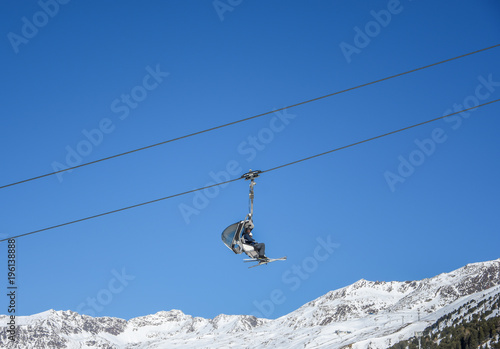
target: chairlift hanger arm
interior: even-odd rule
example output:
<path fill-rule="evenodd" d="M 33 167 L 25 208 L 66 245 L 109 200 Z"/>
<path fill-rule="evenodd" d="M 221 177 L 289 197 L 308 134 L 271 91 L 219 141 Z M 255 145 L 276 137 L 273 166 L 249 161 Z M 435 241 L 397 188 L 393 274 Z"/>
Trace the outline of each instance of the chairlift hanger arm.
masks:
<path fill-rule="evenodd" d="M 258 170 L 254 170 L 254 171 L 250 170 L 249 172 L 242 175 L 241 178 L 243 178 L 246 180 L 250 180 L 250 190 L 249 194 L 250 204 L 250 212 L 248 216 L 249 220 L 253 222 L 253 207 L 254 191 L 254 187 L 256 183 L 254 179 L 257 178 L 262 171 Z"/>

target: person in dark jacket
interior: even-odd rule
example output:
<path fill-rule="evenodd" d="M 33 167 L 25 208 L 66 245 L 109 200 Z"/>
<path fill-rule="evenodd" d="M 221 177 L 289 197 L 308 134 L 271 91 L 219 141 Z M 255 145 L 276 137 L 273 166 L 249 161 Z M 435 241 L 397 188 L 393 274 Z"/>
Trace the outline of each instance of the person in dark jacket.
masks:
<path fill-rule="evenodd" d="M 245 232 L 243 235 L 244 242 L 254 247 L 254 248 L 258 254 L 258 258 L 261 259 L 268 259 L 265 255 L 265 244 L 256 242 L 253 238 L 252 230 L 253 226 L 253 223 L 250 228 L 250 226 L 245 227 Z"/>

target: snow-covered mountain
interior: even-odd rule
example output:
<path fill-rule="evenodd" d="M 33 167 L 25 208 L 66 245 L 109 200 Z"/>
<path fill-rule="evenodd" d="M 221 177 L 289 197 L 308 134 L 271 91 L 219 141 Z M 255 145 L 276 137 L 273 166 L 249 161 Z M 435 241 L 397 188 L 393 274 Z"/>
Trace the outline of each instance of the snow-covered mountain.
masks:
<path fill-rule="evenodd" d="M 274 320 L 262 319 L 244 315 L 220 315 L 212 319 L 188 316 L 179 310 L 165 311 L 127 321 L 108 317 L 95 318 L 70 311 L 48 311 L 35 315 L 16 318 L 18 337 L 14 343 L 7 339 L 7 327 L 0 327 L 0 348 L 118 348 L 122 349 L 169 348 L 365 348 L 386 348 L 400 341 L 414 336 L 415 331 L 422 331 L 447 314 L 454 312 L 465 304 L 500 297 L 500 259 L 493 261 L 471 264 L 457 270 L 419 281 L 395 282 L 376 282 L 361 280 L 349 286 L 328 293 L 308 303 L 287 315 Z M 4 314 L 0 319 L 2 326 L 9 320 Z M 490 316 L 498 316 L 498 308 Z"/>

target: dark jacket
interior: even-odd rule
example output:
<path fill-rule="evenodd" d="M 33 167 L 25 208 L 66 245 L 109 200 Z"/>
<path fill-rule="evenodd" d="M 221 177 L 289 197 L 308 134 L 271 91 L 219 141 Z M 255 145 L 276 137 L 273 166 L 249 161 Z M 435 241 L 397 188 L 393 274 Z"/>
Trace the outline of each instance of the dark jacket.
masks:
<path fill-rule="evenodd" d="M 243 237 L 244 240 L 246 244 L 252 245 L 252 246 L 256 244 L 256 242 L 253 238 L 249 236 L 249 233 L 245 232 L 242 237 Z"/>

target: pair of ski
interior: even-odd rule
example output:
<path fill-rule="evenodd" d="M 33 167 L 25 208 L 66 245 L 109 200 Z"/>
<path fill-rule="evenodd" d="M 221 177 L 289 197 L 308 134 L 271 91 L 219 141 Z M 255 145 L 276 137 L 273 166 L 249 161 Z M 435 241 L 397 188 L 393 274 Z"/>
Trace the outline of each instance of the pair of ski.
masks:
<path fill-rule="evenodd" d="M 277 261 L 283 261 L 287 259 L 286 255 L 285 257 L 278 258 L 272 259 L 269 258 L 265 259 L 254 258 L 248 259 L 244 259 L 244 262 L 258 262 L 258 264 L 251 266 L 248 268 L 253 268 L 262 265 Z"/>

